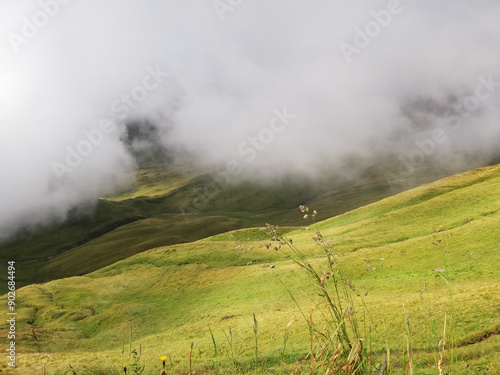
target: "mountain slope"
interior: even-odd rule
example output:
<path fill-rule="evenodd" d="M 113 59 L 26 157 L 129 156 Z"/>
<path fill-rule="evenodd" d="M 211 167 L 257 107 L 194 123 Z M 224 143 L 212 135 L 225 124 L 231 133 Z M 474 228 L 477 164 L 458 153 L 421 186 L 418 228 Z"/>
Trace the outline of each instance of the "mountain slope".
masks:
<path fill-rule="evenodd" d="M 136 187 L 118 196 L 99 200 L 95 206 L 75 209 L 64 223 L 51 225 L 34 233 L 24 231 L 8 242 L 0 245 L 0 259 L 4 262 L 15 260 L 21 265 L 17 280 L 24 285 L 88 273 L 134 254 L 156 247 L 188 242 L 231 230 L 262 225 L 271 222 L 281 225 L 299 225 L 301 220 L 296 214 L 296 207 L 305 202 L 310 202 L 322 208 L 320 219 L 330 217 L 378 200 L 393 194 L 383 173 L 375 169 L 370 169 L 354 182 L 327 175 L 321 182 L 292 177 L 269 184 L 245 181 L 225 185 L 217 184 L 210 174 L 195 170 L 159 165 L 138 171 Z M 410 185 L 396 187 L 401 191 L 442 176 L 446 171 L 424 169 L 408 181 Z M 2 291 L 6 292 L 5 275 L 0 275 Z"/>
<path fill-rule="evenodd" d="M 128 343 L 132 326 L 134 349 L 140 345 L 148 360 L 148 371 L 155 371 L 155 360 L 168 352 L 176 369 L 187 368 L 190 343 L 195 342 L 194 364 L 199 367 L 214 362 L 209 326 L 220 349 L 229 350 L 226 336 L 230 325 L 236 346 L 244 351 L 239 358 L 244 361 L 252 353 L 252 312 L 256 314 L 259 324 L 259 353 L 264 358 L 275 358 L 283 344 L 283 337 L 288 332 L 287 351 L 292 361 L 305 355 L 308 347 L 309 335 L 302 319 L 288 327 L 291 317 L 301 314 L 283 284 L 291 291 L 306 314 L 312 306 L 321 311 L 320 300 L 298 267 L 280 251 L 272 251 L 278 243 L 267 240 L 258 228 L 228 232 L 196 242 L 158 248 L 138 254 L 85 276 L 69 278 L 23 288 L 18 291 L 18 342 L 19 364 L 25 371 L 45 363 L 50 371 L 67 366 L 68 362 L 80 369 L 89 364 L 102 368 L 108 363 L 117 370 L 128 360 L 121 355 L 123 342 Z M 368 315 L 360 318 L 372 332 L 370 344 L 375 352 L 381 353 L 386 337 L 393 353 L 402 353 L 406 348 L 403 303 L 409 315 L 416 366 L 430 371 L 434 363 L 433 356 L 445 318 L 453 315 L 458 355 L 480 373 L 490 373 L 500 358 L 499 321 L 500 298 L 498 294 L 500 250 L 500 164 L 454 176 L 390 197 L 339 216 L 317 223 L 325 238 L 333 242 L 333 249 L 355 292 L 364 298 L 355 300 L 359 309 L 365 303 Z M 320 269 L 325 265 L 322 250 L 310 239 L 315 227 L 304 221 L 307 226 L 285 229 L 287 235 L 307 256 L 311 264 Z M 447 284 L 441 276 L 451 283 L 452 300 Z M 7 325 L 3 323 L 1 335 L 6 335 Z M 7 306 L 4 296 L 0 306 Z M 39 340 L 34 342 L 32 329 Z M 321 211 L 321 206 L 310 207 Z"/>

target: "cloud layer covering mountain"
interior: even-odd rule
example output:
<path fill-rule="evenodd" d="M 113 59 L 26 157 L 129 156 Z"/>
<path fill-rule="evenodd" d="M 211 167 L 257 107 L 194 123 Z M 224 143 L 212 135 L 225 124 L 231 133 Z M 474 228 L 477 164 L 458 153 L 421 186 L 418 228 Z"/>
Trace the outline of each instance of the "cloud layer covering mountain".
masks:
<path fill-rule="evenodd" d="M 396 161 L 417 164 L 426 158 L 460 158 L 470 155 L 489 157 L 496 152 L 500 139 L 500 52 L 500 25 L 497 20 L 500 4 L 488 1 L 378 1 L 366 2 L 277 0 L 272 2 L 229 0 L 206 1 L 58 0 L 4 1 L 0 5 L 0 237 L 4 237 L 22 225 L 35 225 L 54 219 L 63 219 L 70 209 L 130 184 L 136 167 L 135 152 L 148 149 L 152 142 L 175 158 L 184 158 L 238 175 L 261 173 L 265 176 L 289 172 L 313 175 L 327 167 L 334 171 L 350 156 L 370 160 L 382 155 L 392 155 Z M 130 137 L 137 124 L 147 126 L 153 137 Z"/>

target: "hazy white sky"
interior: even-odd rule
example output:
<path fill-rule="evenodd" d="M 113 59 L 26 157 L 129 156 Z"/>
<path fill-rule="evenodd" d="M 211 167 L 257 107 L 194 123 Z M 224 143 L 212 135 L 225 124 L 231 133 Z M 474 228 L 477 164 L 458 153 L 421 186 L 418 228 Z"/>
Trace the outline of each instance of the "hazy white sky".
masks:
<path fill-rule="evenodd" d="M 386 151 L 409 159 L 413 150 L 428 150 L 429 157 L 495 150 L 500 140 L 499 112 L 500 96 L 500 3 L 489 1 L 442 0 L 385 1 L 225 0 L 215 1 L 133 0 L 1 0 L 0 13 L 0 234 L 12 231 L 12 223 L 40 223 L 51 217 L 62 218 L 72 206 L 92 200 L 130 182 L 135 163 L 122 141 L 126 121 L 146 119 L 159 128 L 158 137 L 170 149 L 194 154 L 201 163 L 226 165 L 234 160 L 243 171 L 270 168 L 313 172 L 321 163 L 334 167 L 345 157 L 354 154 L 370 157 Z M 436 146 L 434 151 L 427 140 L 434 139 Z"/>

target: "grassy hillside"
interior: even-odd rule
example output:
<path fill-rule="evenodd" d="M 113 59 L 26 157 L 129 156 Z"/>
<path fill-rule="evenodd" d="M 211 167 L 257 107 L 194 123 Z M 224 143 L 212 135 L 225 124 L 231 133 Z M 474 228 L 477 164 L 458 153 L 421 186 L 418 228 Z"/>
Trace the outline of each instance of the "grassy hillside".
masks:
<path fill-rule="evenodd" d="M 393 194 L 383 173 L 374 169 L 369 170 L 354 183 L 331 176 L 320 182 L 294 178 L 284 179 L 271 185 L 265 185 L 249 181 L 226 185 L 217 184 L 209 174 L 189 169 L 160 165 L 138 171 L 136 185 L 121 195 L 99 200 L 95 206 L 79 208 L 70 213 L 67 221 L 62 224 L 54 224 L 35 233 L 21 232 L 9 242 L 0 245 L 0 261 L 16 260 L 19 264 L 18 281 L 24 285 L 88 273 L 140 252 L 156 247 L 188 242 L 231 230 L 249 227 L 261 226 L 268 222 L 283 225 L 300 225 L 300 218 L 296 214 L 296 206 L 306 202 L 322 208 L 320 215 L 325 218 L 342 213 Z M 407 181 L 408 185 L 396 187 L 401 191 L 442 176 L 446 171 L 424 169 Z M 5 275 L 0 275 L 1 293 L 6 292 Z"/>
<path fill-rule="evenodd" d="M 212 368 L 207 373 L 214 373 L 218 363 L 227 374 L 241 365 L 250 374 L 255 350 L 252 312 L 258 321 L 258 353 L 260 373 L 290 373 L 293 362 L 306 357 L 311 339 L 304 319 L 314 307 L 314 319 L 320 325 L 325 306 L 307 277 L 284 251 L 273 251 L 279 243 L 269 240 L 257 227 L 222 233 L 196 242 L 159 247 L 130 257 L 90 274 L 22 288 L 17 292 L 17 346 L 19 374 L 42 373 L 71 373 L 68 364 L 81 373 L 91 368 L 111 374 L 121 373 L 121 366 L 128 365 L 130 348 L 140 350 L 148 374 L 158 374 L 161 368 L 160 355 L 168 355 L 167 368 L 172 371 L 188 370 L 192 342 L 192 368 Z M 497 374 L 500 350 L 500 298 L 498 294 L 500 250 L 500 164 L 450 177 L 400 194 L 317 223 L 326 241 L 332 241 L 334 252 L 351 287 L 365 344 L 369 348 L 374 363 L 380 363 L 384 347 L 390 346 L 394 373 L 400 372 L 407 359 L 407 334 L 414 353 L 413 364 L 420 374 L 438 374 L 436 349 L 442 336 L 445 319 L 450 330 L 450 318 L 454 322 L 452 335 L 459 360 L 445 370 L 451 373 Z M 287 236 L 307 257 L 309 263 L 320 271 L 325 265 L 324 251 L 311 240 L 315 227 L 302 218 L 302 226 L 283 229 Z M 123 226 L 106 235 L 121 245 Z M 141 220 L 127 225 L 140 232 Z M 94 240 L 96 248 L 106 246 L 102 238 Z M 213 333 L 218 350 L 216 357 L 209 328 Z M 317 201 L 308 205 L 322 213 Z M 5 317 L 6 295 L 0 304 Z M 1 335 L 6 336 L 7 325 L 3 322 Z M 290 299 L 291 292 L 301 309 Z M 450 352 L 444 362 L 449 366 Z M 296 218 L 303 215 L 295 208 Z M 0 369 L 6 370 L 5 360 Z"/>

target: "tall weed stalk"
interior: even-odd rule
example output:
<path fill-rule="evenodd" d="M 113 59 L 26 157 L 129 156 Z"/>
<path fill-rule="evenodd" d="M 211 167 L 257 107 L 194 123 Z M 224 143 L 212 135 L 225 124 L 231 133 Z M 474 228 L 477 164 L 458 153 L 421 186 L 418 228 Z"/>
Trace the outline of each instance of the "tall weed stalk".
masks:
<path fill-rule="evenodd" d="M 364 347 L 349 286 L 350 281 L 343 275 L 341 267 L 332 250 L 332 246 L 329 241 L 325 241 L 315 221 L 316 211 L 309 215 L 309 207 L 299 206 L 306 219 L 310 218 L 315 229 L 313 240 L 323 249 L 327 262 L 325 269 L 321 272 L 312 266 L 305 254 L 290 240 L 281 235 L 278 227 L 268 224 L 263 228 L 271 239 L 280 243 L 273 249 L 283 251 L 283 246 L 291 251 L 291 258 L 308 276 L 317 289 L 326 307 L 326 313 L 322 322 L 318 325 L 313 318 L 313 310 L 306 320 L 311 334 L 311 345 L 309 354 L 305 360 L 297 364 L 294 374 L 302 374 L 305 368 L 309 368 L 311 374 L 332 374 L 336 373 L 349 374 L 360 374 L 369 373 L 369 365 L 366 351 Z M 297 301 L 293 299 L 297 305 Z"/>

